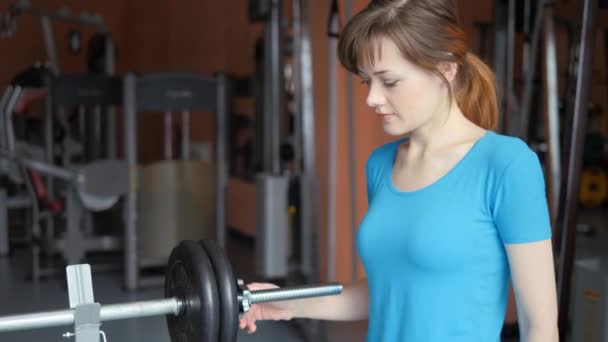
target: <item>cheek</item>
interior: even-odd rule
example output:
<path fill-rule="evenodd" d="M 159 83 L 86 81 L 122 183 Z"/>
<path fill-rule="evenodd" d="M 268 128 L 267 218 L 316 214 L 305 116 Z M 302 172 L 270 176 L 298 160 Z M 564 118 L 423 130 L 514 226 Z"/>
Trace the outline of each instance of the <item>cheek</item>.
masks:
<path fill-rule="evenodd" d="M 434 80 L 421 77 L 422 78 L 410 79 L 400 87 L 399 91 L 395 92 L 394 100 L 396 110 L 401 113 L 407 113 L 411 115 L 422 116 L 429 114 L 429 112 L 436 104 L 439 97 L 439 87 Z"/>

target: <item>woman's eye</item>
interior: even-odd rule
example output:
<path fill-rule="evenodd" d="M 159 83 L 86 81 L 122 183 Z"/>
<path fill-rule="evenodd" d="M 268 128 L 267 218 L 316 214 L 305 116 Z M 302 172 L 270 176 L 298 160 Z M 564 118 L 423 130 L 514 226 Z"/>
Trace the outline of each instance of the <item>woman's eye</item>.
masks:
<path fill-rule="evenodd" d="M 370 80 L 363 79 L 362 81 L 361 79 L 361 84 L 364 84 L 369 86 L 370 82 Z"/>
<path fill-rule="evenodd" d="M 391 87 L 397 86 L 395 85 L 399 82 L 397 81 L 393 81 L 389 82 L 383 82 L 383 85 L 388 88 L 393 88 Z"/>

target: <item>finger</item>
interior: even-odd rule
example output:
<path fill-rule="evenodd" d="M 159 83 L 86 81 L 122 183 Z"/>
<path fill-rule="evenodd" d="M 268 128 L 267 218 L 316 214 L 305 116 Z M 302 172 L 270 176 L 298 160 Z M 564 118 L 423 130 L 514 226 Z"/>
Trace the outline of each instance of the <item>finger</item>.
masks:
<path fill-rule="evenodd" d="M 243 321 L 243 329 L 244 329 L 248 328 L 251 323 L 252 323 L 251 319 L 251 315 L 248 314 L 244 316 Z"/>
<path fill-rule="evenodd" d="M 256 332 L 257 328 L 256 324 L 255 323 L 251 323 L 250 325 L 249 323 L 248 330 L 249 334 L 252 334 Z"/>
<path fill-rule="evenodd" d="M 251 283 L 245 286 L 250 290 L 257 290 L 261 288 L 262 286 L 262 284 L 260 283 Z"/>

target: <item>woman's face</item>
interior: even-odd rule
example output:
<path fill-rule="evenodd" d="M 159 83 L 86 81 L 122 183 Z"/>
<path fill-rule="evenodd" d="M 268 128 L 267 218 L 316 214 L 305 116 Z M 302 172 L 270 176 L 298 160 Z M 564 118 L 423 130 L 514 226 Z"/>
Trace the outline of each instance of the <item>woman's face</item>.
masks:
<path fill-rule="evenodd" d="M 369 88 L 367 103 L 377 114 L 386 133 L 390 135 L 402 135 L 413 131 L 431 122 L 437 117 L 436 113 L 443 108 L 447 109 L 448 91 L 441 78 L 437 75 L 410 62 L 402 56 L 397 46 L 390 39 L 382 38 L 379 45 L 381 52 L 375 56 L 374 65 L 361 68 L 360 75 Z"/>

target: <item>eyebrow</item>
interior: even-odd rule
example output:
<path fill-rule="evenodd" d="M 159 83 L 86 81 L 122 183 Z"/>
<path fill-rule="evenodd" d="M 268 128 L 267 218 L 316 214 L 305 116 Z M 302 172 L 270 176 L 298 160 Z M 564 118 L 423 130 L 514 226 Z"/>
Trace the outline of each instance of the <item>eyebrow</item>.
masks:
<path fill-rule="evenodd" d="M 388 71 L 390 70 L 380 70 L 373 73 L 375 75 L 383 75 L 390 72 Z M 361 72 L 360 73 L 361 75 L 366 76 L 368 76 L 365 73 Z"/>

